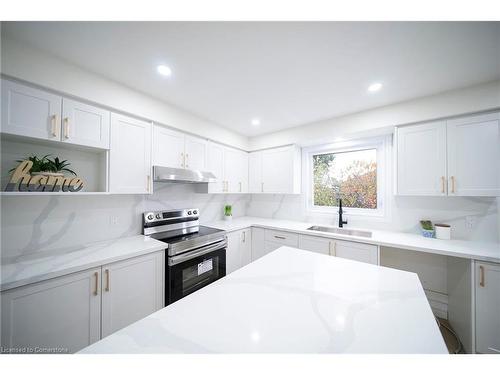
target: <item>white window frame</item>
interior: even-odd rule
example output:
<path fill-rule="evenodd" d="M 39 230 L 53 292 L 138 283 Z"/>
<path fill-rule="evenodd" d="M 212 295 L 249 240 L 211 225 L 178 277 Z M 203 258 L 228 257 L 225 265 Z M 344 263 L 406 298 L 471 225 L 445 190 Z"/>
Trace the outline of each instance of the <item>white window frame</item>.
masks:
<path fill-rule="evenodd" d="M 387 213 L 386 205 L 389 201 L 390 187 L 389 173 L 390 163 L 389 159 L 391 136 L 382 137 L 370 138 L 359 140 L 344 141 L 321 145 L 308 147 L 303 149 L 303 179 L 303 187 L 306 194 L 306 211 L 310 214 L 325 214 L 332 215 L 338 213 L 338 206 L 315 206 L 313 203 L 314 196 L 313 163 L 313 155 L 328 153 L 336 153 L 376 149 L 377 165 L 377 209 L 343 207 L 344 212 L 352 216 L 386 217 Z"/>

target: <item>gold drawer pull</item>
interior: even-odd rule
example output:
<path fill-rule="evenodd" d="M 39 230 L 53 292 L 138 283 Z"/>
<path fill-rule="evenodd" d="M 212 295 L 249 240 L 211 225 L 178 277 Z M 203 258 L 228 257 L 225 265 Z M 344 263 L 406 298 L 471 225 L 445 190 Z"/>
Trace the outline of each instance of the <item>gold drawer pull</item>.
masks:
<path fill-rule="evenodd" d="M 64 138 L 67 139 L 69 138 L 69 118 L 67 117 L 65 118 L 64 119 Z"/>
<path fill-rule="evenodd" d="M 278 239 L 286 240 L 286 238 L 282 236 L 275 236 L 277 235 L 273 236 Z"/>
<path fill-rule="evenodd" d="M 441 178 L 441 193 L 445 193 L 445 178 L 443 175 Z"/>
<path fill-rule="evenodd" d="M 485 285 L 485 281 L 484 266 L 481 265 L 479 268 L 480 268 L 480 283 L 479 283 L 481 287 L 484 287 Z"/>
<path fill-rule="evenodd" d="M 57 137 L 57 115 L 52 115 L 51 118 L 51 133 L 53 137 Z"/>
<path fill-rule="evenodd" d="M 110 291 L 110 273 L 109 269 L 107 269 L 105 270 L 106 276 L 106 286 L 105 291 L 108 292 Z"/>
<path fill-rule="evenodd" d="M 94 296 L 97 296 L 98 294 L 98 287 L 99 277 L 99 273 L 97 272 L 94 273 L 95 279 L 95 283 Z"/>
<path fill-rule="evenodd" d="M 455 177 L 453 176 L 451 176 L 451 192 L 454 193 L 455 193 Z"/>

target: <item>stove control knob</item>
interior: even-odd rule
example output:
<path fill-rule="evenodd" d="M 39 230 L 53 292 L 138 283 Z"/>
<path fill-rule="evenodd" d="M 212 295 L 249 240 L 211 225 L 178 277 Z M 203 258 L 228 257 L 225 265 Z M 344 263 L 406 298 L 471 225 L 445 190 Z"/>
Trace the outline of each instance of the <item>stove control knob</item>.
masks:
<path fill-rule="evenodd" d="M 193 213 L 190 211 L 188 211 L 187 214 L 190 215 Z"/>
<path fill-rule="evenodd" d="M 195 209 L 193 212 L 194 216 L 195 215 L 198 213 Z"/>
<path fill-rule="evenodd" d="M 156 219 L 161 219 L 161 214 L 156 214 Z"/>
<path fill-rule="evenodd" d="M 151 214 L 150 213 L 147 217 L 148 220 L 153 220 L 154 218 L 155 217 Z"/>

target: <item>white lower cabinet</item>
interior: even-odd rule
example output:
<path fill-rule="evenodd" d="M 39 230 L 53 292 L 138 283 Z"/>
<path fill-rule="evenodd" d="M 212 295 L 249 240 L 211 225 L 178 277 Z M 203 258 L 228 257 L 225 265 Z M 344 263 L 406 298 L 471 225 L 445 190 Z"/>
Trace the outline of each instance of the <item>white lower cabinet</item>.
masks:
<path fill-rule="evenodd" d="M 102 266 L 102 338 L 162 308 L 164 299 L 164 286 L 163 272 L 164 256 L 163 251 L 146 255 Z"/>
<path fill-rule="evenodd" d="M 475 271 L 475 325 L 476 347 L 476 352 L 481 353 L 500 353 L 500 265 L 483 262 L 476 262 Z"/>
<path fill-rule="evenodd" d="M 1 295 L 1 345 L 4 349 L 11 348 L 29 348 L 33 350 L 37 348 L 59 348 L 64 352 L 75 352 L 99 340 L 101 331 L 101 268 L 98 267 L 81 272 L 5 291 Z"/>
<path fill-rule="evenodd" d="M 4 349 L 11 348 L 30 348 L 34 350 L 48 348 L 60 348 L 64 352 L 73 353 L 97 341 L 101 338 L 154 312 L 163 307 L 164 282 L 163 269 L 165 252 L 161 251 L 121 261 L 37 283 L 1 292 L 1 345 Z"/>
<path fill-rule="evenodd" d="M 331 255 L 332 248 L 335 241 L 327 238 L 313 236 L 305 235 L 299 235 L 299 248 L 301 249 L 310 251 L 322 254 Z"/>
<path fill-rule="evenodd" d="M 226 275 L 248 264 L 252 261 L 251 250 L 252 252 L 252 242 L 251 229 L 247 228 L 242 230 L 231 232 L 227 234 L 228 239 L 228 243 L 226 251 Z"/>
<path fill-rule="evenodd" d="M 251 233 L 252 240 L 251 243 L 251 256 L 252 262 L 259 258 L 267 254 L 265 247 L 265 229 L 253 227 Z"/>

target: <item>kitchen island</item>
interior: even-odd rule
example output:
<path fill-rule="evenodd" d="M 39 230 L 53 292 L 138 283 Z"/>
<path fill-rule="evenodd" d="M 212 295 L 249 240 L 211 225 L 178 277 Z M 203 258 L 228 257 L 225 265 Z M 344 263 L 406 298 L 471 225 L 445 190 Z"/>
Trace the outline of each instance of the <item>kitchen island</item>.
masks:
<path fill-rule="evenodd" d="M 420 283 L 416 274 L 313 253 L 289 247 L 281 248 L 202 289 L 115 333 L 84 349 L 79 353 L 435 353 L 444 354 L 448 352 Z"/>

